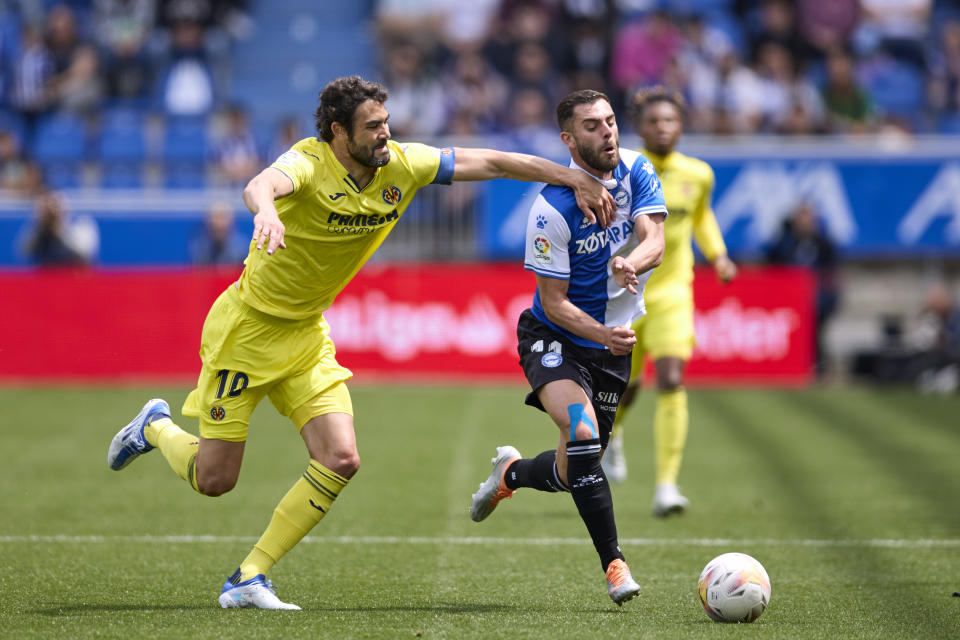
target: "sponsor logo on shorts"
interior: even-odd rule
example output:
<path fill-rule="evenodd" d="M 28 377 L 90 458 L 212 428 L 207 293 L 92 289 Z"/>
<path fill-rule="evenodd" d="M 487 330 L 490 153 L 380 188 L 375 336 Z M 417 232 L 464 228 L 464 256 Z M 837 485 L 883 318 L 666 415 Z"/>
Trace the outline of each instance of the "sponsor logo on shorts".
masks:
<path fill-rule="evenodd" d="M 210 415 L 212 419 L 218 421 L 222 421 L 225 417 L 226 413 L 225 409 L 221 406 L 218 405 L 211 408 Z"/>
<path fill-rule="evenodd" d="M 542 366 L 549 368 L 553 368 L 557 367 L 562 363 L 563 359 L 561 354 L 553 352 L 547 352 L 542 356 L 541 361 Z"/>

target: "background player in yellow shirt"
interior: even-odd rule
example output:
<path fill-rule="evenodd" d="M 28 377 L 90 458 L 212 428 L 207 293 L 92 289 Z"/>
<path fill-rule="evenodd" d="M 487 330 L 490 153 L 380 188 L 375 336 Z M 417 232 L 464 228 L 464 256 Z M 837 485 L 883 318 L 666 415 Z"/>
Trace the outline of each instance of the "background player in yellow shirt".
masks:
<path fill-rule="evenodd" d="M 652 162 L 661 181 L 669 214 L 664 224 L 665 257 L 649 278 L 644 291 L 647 313 L 633 326 L 637 339 L 632 358 L 631 381 L 621 401 L 610 443 L 603 459 L 605 473 L 612 482 L 623 482 L 627 472 L 623 446 L 623 418 L 637 395 L 645 358 L 649 356 L 654 361 L 657 393 L 654 417 L 655 473 L 656 486 L 652 506 L 653 515 L 661 516 L 682 512 L 688 504 L 688 499 L 679 493 L 677 482 L 689 422 L 686 390 L 683 385 L 684 368 L 692 353 L 695 341 L 693 318 L 693 275 L 694 257 L 691 245 L 692 238 L 712 265 L 719 279 L 726 283 L 736 276 L 737 267 L 727 256 L 725 245 L 711 207 L 714 173 L 705 162 L 674 151 L 681 137 L 685 105 L 679 93 L 658 87 L 636 93 L 632 100 L 635 124 L 644 143 L 643 154 Z"/>
<path fill-rule="evenodd" d="M 222 587 L 218 603 L 225 608 L 300 609 L 279 599 L 265 574 L 321 520 L 360 465 L 355 437 L 351 399 L 345 383 L 353 374 L 337 363 L 327 324 L 322 314 L 388 235 L 419 188 L 431 183 L 509 178 L 570 186 L 587 216 L 608 223 L 616 207 L 604 187 L 587 173 L 531 156 L 483 149 L 439 149 L 421 144 L 399 144 L 391 140 L 383 86 L 352 76 L 334 80 L 322 90 L 316 117 L 318 137 L 301 140 L 247 184 L 242 197 L 254 216 L 254 235 L 241 277 L 217 298 L 204 322 L 200 351 L 202 367 L 197 386 L 184 402 L 183 415 L 199 418 L 199 438 L 174 425 L 167 402 L 154 398 L 112 440 L 107 455 L 109 467 L 119 471 L 141 454 L 158 447 L 174 471 L 199 493 L 214 497 L 232 490 L 239 475 L 251 413 L 264 396 L 299 429 L 310 459 L 304 474 L 280 501 L 262 537 Z"/>

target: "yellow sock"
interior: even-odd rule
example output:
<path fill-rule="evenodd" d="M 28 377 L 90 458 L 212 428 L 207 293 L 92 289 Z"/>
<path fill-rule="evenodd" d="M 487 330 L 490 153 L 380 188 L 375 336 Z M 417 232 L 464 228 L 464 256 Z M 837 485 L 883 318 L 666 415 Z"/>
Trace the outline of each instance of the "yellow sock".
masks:
<path fill-rule="evenodd" d="M 282 499 L 275 509 L 270 523 L 250 553 L 240 565 L 241 574 L 240 580 L 245 581 L 259 574 L 266 574 L 279 559 L 297 544 L 325 515 L 348 480 L 323 466 L 315 460 L 311 460 L 306 471 Z"/>
<path fill-rule="evenodd" d="M 160 450 L 170 466 L 180 477 L 188 482 L 194 490 L 199 491 L 196 478 L 195 462 L 198 449 L 198 438 L 182 430 L 168 418 L 162 418 L 145 425 L 144 434 L 149 443 Z"/>
<path fill-rule="evenodd" d="M 654 422 L 654 432 L 656 479 L 657 484 L 666 483 L 676 484 L 681 464 L 688 428 L 689 417 L 686 391 L 682 387 L 672 391 L 658 392 L 655 405 Z"/>

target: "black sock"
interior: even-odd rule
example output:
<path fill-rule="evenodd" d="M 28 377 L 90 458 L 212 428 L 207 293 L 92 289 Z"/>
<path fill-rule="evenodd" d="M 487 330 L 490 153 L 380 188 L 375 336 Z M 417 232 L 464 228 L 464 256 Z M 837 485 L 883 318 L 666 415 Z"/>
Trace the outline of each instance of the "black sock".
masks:
<path fill-rule="evenodd" d="M 602 447 L 599 439 L 570 441 L 566 444 L 567 458 L 567 478 L 573 499 L 593 541 L 604 571 L 613 560 L 624 558 L 619 549 L 610 488 L 601 466 Z"/>
<path fill-rule="evenodd" d="M 524 487 L 533 488 L 541 491 L 550 492 L 568 491 L 567 487 L 557 477 L 555 464 L 556 458 L 556 450 L 549 450 L 541 453 L 534 458 L 519 459 L 509 466 L 505 474 L 504 482 L 508 488 L 513 489 Z"/>

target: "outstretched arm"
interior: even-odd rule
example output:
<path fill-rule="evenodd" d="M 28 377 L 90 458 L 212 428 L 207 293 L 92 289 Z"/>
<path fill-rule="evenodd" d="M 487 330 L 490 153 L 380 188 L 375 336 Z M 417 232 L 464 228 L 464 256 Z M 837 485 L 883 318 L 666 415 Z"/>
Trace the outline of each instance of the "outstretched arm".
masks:
<path fill-rule="evenodd" d="M 503 178 L 567 186 L 573 189 L 578 206 L 590 222 L 597 221 L 605 228 L 612 220 L 617 207 L 602 183 L 582 170 L 566 167 L 536 156 L 488 149 L 459 147 L 454 149 L 455 157 L 453 181 L 476 181 Z"/>
<path fill-rule="evenodd" d="M 243 194 L 244 201 L 250 212 L 254 214 L 254 226 L 253 239 L 257 241 L 256 249 L 261 249 L 267 241 L 267 254 L 273 254 L 277 247 L 286 248 L 284 240 L 285 229 L 274 204 L 274 200 L 293 193 L 294 185 L 290 178 L 281 171 L 272 167 L 268 167 L 250 181 L 245 188 Z"/>

